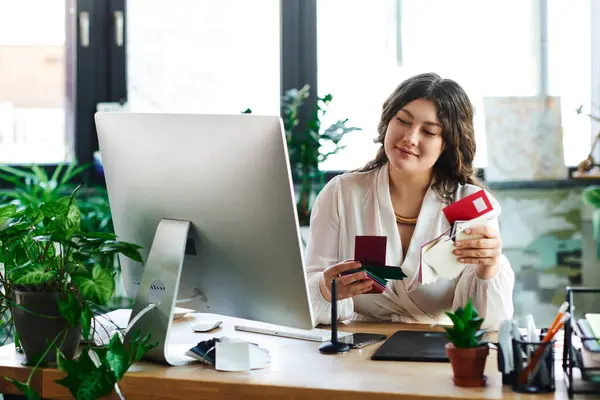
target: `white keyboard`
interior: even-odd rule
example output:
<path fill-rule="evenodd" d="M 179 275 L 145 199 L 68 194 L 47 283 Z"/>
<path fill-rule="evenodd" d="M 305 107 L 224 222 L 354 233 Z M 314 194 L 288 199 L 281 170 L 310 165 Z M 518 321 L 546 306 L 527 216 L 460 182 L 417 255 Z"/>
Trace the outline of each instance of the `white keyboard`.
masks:
<path fill-rule="evenodd" d="M 326 329 L 314 328 L 310 330 L 305 330 L 259 322 L 253 322 L 246 324 L 240 324 L 234 325 L 234 330 L 241 331 L 278 336 L 312 341 L 319 342 L 325 342 L 331 339 L 331 330 Z M 351 333 L 338 331 L 338 339 L 350 335 Z"/>

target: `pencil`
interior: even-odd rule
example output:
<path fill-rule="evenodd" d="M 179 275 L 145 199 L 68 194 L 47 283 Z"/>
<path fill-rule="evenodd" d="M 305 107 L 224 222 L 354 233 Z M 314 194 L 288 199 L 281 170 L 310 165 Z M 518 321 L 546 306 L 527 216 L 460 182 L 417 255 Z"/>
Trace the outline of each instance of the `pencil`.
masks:
<path fill-rule="evenodd" d="M 528 381 L 528 377 L 531 372 L 536 366 L 543 353 L 546 346 L 539 346 L 534 353 L 534 354 L 527 366 L 519 376 L 518 379 L 520 384 L 523 385 Z M 566 312 L 562 316 L 557 325 L 554 326 L 547 332 L 542 341 L 542 343 L 546 343 L 551 341 L 555 335 L 564 325 L 564 324 L 570 316 L 570 313 Z"/>
<path fill-rule="evenodd" d="M 567 310 L 569 306 L 569 303 L 565 301 L 561 305 L 554 320 L 549 329 L 549 331 L 553 329 L 559 322 Z"/>

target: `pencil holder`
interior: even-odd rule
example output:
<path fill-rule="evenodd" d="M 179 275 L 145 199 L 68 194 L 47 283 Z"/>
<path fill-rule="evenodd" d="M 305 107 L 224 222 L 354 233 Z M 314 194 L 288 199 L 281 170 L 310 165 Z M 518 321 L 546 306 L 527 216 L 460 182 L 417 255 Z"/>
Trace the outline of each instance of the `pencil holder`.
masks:
<path fill-rule="evenodd" d="M 553 347 L 556 341 L 554 340 L 547 342 L 534 342 L 512 339 L 513 354 L 514 360 L 514 373 L 512 374 L 512 390 L 516 392 L 525 393 L 547 393 L 555 391 L 555 361 Z"/>

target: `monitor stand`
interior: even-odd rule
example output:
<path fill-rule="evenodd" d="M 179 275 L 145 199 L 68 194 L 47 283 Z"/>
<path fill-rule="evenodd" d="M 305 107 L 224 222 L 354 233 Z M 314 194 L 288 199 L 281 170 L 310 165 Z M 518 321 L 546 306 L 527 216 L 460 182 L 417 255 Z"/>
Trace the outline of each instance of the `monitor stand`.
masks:
<path fill-rule="evenodd" d="M 129 330 L 124 342 L 127 346 L 135 333 L 139 329 L 142 338 L 150 332 L 150 343 L 158 342 L 158 346 L 150 349 L 143 358 L 169 365 L 182 365 L 192 362 L 182 354 L 173 355 L 168 353 L 169 333 L 173 317 L 183 264 L 186 244 L 191 223 L 187 221 L 168 219 L 162 219 L 158 224 L 142 277 L 139 290 L 134 302 L 132 313 L 129 321 L 131 321 L 151 304 L 157 304 L 157 306 L 145 312 Z"/>

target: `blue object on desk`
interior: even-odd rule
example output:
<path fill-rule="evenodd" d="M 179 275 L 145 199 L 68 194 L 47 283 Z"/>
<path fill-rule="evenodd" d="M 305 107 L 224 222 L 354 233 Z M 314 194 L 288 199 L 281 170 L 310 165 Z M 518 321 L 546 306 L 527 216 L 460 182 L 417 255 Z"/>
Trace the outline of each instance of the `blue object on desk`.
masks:
<path fill-rule="evenodd" d="M 219 338 L 215 338 L 200 342 L 195 346 L 190 349 L 189 352 L 193 353 L 195 358 L 208 363 L 215 366 L 216 357 L 215 359 L 216 351 L 215 353 L 216 343 L 220 341 Z M 189 355 L 192 356 L 192 354 Z"/>

